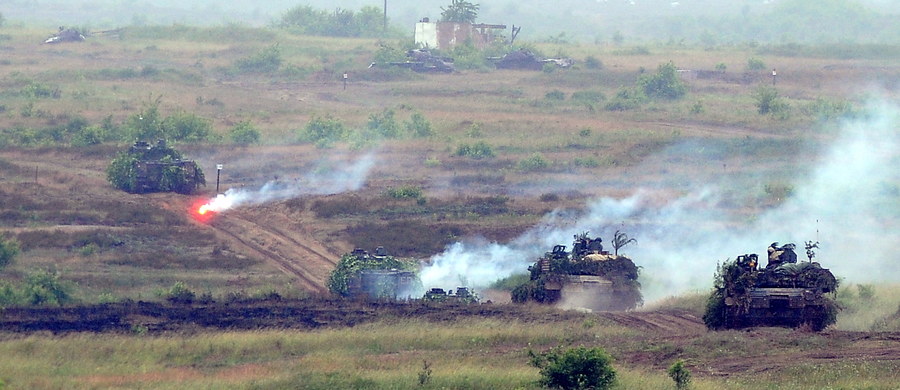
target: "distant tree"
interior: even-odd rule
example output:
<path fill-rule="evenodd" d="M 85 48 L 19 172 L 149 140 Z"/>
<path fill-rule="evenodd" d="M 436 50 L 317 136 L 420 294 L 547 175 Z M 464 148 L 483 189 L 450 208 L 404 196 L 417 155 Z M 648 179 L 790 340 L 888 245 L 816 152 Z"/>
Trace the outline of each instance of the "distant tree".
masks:
<path fill-rule="evenodd" d="M 478 11 L 480 6 L 464 0 L 451 0 L 451 4 L 447 7 L 441 7 L 442 12 L 441 15 L 441 21 L 447 22 L 468 23 L 474 23 L 477 17 Z"/>
<path fill-rule="evenodd" d="M 653 98 L 674 99 L 680 98 L 686 94 L 686 86 L 679 77 L 677 73 L 677 68 L 672 61 L 659 65 L 657 74 L 651 75 L 644 75 L 639 79 L 638 84 L 646 96 Z"/>

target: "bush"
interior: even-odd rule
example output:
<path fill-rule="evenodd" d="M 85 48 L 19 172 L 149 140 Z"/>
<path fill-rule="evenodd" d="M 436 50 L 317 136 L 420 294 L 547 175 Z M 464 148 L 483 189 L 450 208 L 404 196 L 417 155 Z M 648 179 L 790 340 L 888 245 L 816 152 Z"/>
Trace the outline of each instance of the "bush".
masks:
<path fill-rule="evenodd" d="M 71 302 L 72 298 L 71 294 L 72 286 L 68 283 L 61 281 L 59 273 L 41 270 L 30 274 L 26 278 L 25 283 L 21 290 L 22 303 L 30 305 L 62 305 Z"/>
<path fill-rule="evenodd" d="M 248 121 L 241 121 L 229 130 L 229 136 L 233 143 L 243 145 L 255 144 L 259 142 L 260 138 L 260 132 Z"/>
<path fill-rule="evenodd" d="M 633 88 L 623 88 L 618 92 L 614 98 L 605 105 L 605 108 L 610 111 L 623 111 L 637 108 L 647 100 L 647 97 L 641 89 Z"/>
<path fill-rule="evenodd" d="M 467 144 L 463 144 L 458 147 L 456 151 L 456 155 L 462 157 L 468 157 L 474 159 L 482 159 L 495 157 L 495 153 L 490 145 L 483 141 L 479 141 L 471 145 Z"/>
<path fill-rule="evenodd" d="M 173 303 L 182 303 L 189 304 L 193 302 L 196 295 L 193 291 L 188 288 L 185 283 L 179 281 L 174 284 L 168 291 L 166 295 L 167 300 Z"/>
<path fill-rule="evenodd" d="M 0 236 L 0 270 L 13 262 L 12 261 L 16 255 L 18 255 L 20 248 L 18 242 L 12 239 L 6 239 Z"/>
<path fill-rule="evenodd" d="M 421 198 L 423 194 L 421 188 L 414 186 L 404 186 L 396 188 L 389 188 L 387 191 L 387 196 L 394 199 L 417 199 Z"/>
<path fill-rule="evenodd" d="M 299 137 L 301 141 L 316 143 L 322 143 L 329 144 L 345 138 L 348 132 L 345 126 L 337 119 L 329 117 L 322 118 L 322 117 L 313 116 L 302 131 Z"/>
<path fill-rule="evenodd" d="M 761 115 L 772 114 L 777 114 L 785 111 L 788 109 L 788 105 L 778 96 L 778 90 L 773 87 L 762 85 L 753 92 L 753 99 L 756 100 L 756 107 Z"/>
<path fill-rule="evenodd" d="M 388 139 L 394 139 L 400 137 L 401 133 L 401 129 L 394 117 L 395 113 L 394 110 L 386 109 L 380 114 L 370 114 L 367 126 L 368 129 L 379 136 Z"/>
<path fill-rule="evenodd" d="M 434 131 L 430 122 L 420 113 L 413 113 L 411 116 L 409 121 L 405 122 L 405 126 L 407 133 L 415 137 L 428 137 L 434 135 Z"/>
<path fill-rule="evenodd" d="M 746 67 L 747 71 L 758 71 L 766 69 L 766 65 L 765 64 L 761 59 L 753 57 L 751 57 L 750 59 L 749 57 Z"/>
<path fill-rule="evenodd" d="M 659 65 L 657 73 L 653 75 L 644 75 L 638 81 L 638 85 L 646 96 L 653 98 L 674 99 L 680 98 L 686 94 L 686 87 L 677 74 L 677 68 L 672 61 Z"/>
<path fill-rule="evenodd" d="M 593 56 L 589 56 L 585 58 L 585 67 L 588 69 L 595 69 L 599 70 L 603 69 L 603 64 L 600 60 Z"/>
<path fill-rule="evenodd" d="M 567 95 L 563 92 L 559 90 L 552 90 L 554 91 L 547 92 L 545 95 L 545 99 L 550 100 L 556 100 L 561 101 L 565 100 L 566 96 Z"/>
<path fill-rule="evenodd" d="M 605 95 L 601 92 L 597 91 L 578 91 L 571 94 L 571 100 L 579 102 L 588 103 L 595 103 L 600 102 L 606 99 Z"/>
<path fill-rule="evenodd" d="M 280 67 L 282 62 L 281 51 L 277 43 L 259 51 L 251 56 L 239 59 L 234 64 L 235 68 L 241 73 L 272 73 L 277 71 Z"/>
<path fill-rule="evenodd" d="M 562 351 L 558 348 L 536 355 L 530 351 L 532 365 L 540 369 L 541 377 L 540 384 L 547 387 L 565 389 L 607 389 L 612 387 L 616 380 L 616 373 L 611 364 L 612 358 L 600 347 L 588 348 L 582 346 Z"/>
<path fill-rule="evenodd" d="M 677 360 L 668 370 L 668 375 L 672 378 L 676 385 L 676 389 L 687 389 L 691 381 L 691 375 L 689 370 L 684 367 L 684 362 L 681 360 Z"/>
<path fill-rule="evenodd" d="M 212 125 L 210 121 L 194 114 L 183 111 L 179 111 L 162 120 L 161 127 L 164 139 L 189 142 L 198 142 L 207 140 L 212 130 Z"/>
<path fill-rule="evenodd" d="M 539 153 L 534 153 L 529 157 L 519 161 L 517 165 L 518 169 L 525 172 L 537 171 L 547 169 L 552 163 L 546 159 Z"/>

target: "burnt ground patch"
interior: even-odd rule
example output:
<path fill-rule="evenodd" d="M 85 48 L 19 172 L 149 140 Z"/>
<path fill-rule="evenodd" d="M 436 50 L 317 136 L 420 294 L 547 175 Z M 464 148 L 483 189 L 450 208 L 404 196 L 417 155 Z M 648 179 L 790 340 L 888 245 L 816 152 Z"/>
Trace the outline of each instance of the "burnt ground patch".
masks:
<path fill-rule="evenodd" d="M 294 300 L 286 299 L 254 300 L 235 302 L 219 302 L 204 304 L 175 304 L 171 303 L 134 301 L 93 305 L 62 307 L 12 307 L 3 309 L 0 319 L 0 332 L 19 333 L 47 332 L 61 334 L 76 332 L 113 333 L 128 333 L 139 332 L 156 333 L 207 330 L 305 329 L 352 327 L 359 324 L 376 321 L 389 321 L 413 318 L 436 322 L 458 321 L 467 318 L 487 318 L 539 322 L 549 322 L 582 317 L 584 313 L 548 311 L 532 311 L 523 306 L 486 304 L 439 304 L 416 301 L 404 302 L 365 302 L 320 298 Z"/>

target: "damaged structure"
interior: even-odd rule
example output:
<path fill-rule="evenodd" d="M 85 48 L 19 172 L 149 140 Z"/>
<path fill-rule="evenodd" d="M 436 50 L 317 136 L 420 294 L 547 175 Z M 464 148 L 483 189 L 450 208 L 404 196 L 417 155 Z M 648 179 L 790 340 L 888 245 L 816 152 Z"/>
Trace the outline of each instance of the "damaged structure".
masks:
<path fill-rule="evenodd" d="M 433 49 L 448 50 L 459 44 L 469 42 L 477 48 L 483 49 L 502 38 L 501 32 L 506 29 L 507 25 L 496 24 L 445 22 L 431 22 L 428 18 L 424 18 L 415 25 L 415 42 L 418 47 Z"/>

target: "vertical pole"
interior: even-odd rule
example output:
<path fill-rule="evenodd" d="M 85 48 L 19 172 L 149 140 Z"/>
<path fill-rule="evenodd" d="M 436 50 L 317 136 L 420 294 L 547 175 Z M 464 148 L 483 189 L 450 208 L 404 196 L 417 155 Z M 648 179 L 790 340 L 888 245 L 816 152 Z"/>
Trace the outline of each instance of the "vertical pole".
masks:
<path fill-rule="evenodd" d="M 387 21 L 387 0 L 384 0 L 383 19 L 383 36 L 386 35 Z"/>
<path fill-rule="evenodd" d="M 216 195 L 218 196 L 219 193 L 220 173 L 223 168 L 223 164 L 216 164 L 217 171 L 216 188 Z"/>

